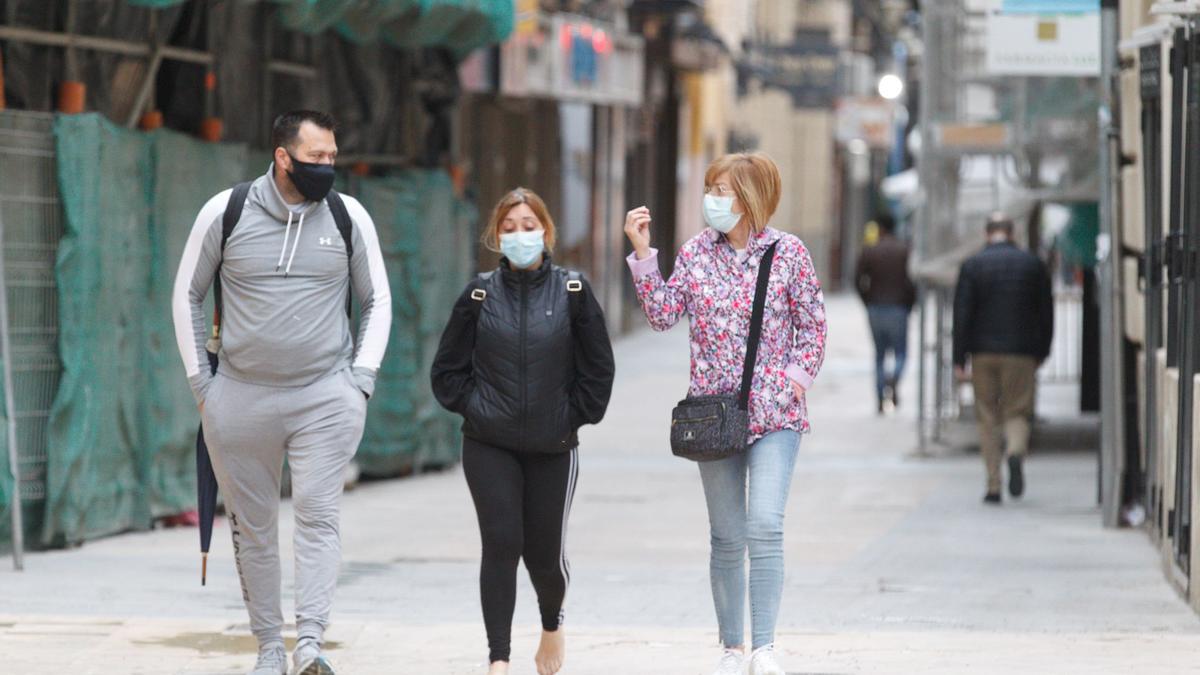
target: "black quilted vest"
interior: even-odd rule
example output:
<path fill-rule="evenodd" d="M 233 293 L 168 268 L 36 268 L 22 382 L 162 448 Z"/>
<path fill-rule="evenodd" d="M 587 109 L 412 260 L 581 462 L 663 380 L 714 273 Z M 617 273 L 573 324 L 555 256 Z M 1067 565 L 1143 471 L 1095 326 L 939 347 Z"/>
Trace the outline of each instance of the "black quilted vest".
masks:
<path fill-rule="evenodd" d="M 473 362 L 475 388 L 468 401 L 463 428 L 464 435 L 487 444 L 519 452 L 551 453 L 568 451 L 577 445 L 577 436 L 570 405 L 570 394 L 575 380 L 574 349 L 567 283 L 569 272 L 548 262 L 533 272 L 517 272 L 504 266 L 479 278 L 478 285 L 487 294 L 480 302 Z"/>

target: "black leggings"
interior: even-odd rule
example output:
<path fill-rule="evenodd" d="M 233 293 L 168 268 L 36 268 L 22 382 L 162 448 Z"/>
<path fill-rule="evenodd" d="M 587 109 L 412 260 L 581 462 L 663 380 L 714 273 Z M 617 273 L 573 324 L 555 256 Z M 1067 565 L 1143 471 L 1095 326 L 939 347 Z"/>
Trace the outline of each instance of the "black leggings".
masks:
<path fill-rule="evenodd" d="M 511 625 L 515 606 L 518 561 L 523 557 L 537 596 L 544 631 L 556 631 L 562 623 L 562 608 L 569 580 L 569 567 L 565 552 L 566 527 L 578 473 L 577 450 L 552 454 L 516 453 L 464 438 L 463 469 L 478 515 L 482 546 L 480 591 L 491 662 L 510 660 Z"/>

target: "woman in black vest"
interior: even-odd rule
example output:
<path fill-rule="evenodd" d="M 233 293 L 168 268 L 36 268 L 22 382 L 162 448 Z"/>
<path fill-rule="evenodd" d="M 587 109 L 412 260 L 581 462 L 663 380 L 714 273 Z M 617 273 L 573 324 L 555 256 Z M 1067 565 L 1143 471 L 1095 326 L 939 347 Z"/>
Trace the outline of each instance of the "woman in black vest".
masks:
<path fill-rule="evenodd" d="M 477 510 L 482 542 L 481 595 L 490 653 L 490 674 L 507 674 L 518 562 L 523 557 L 536 591 L 544 630 L 535 660 L 539 675 L 552 675 L 560 670 L 564 653 L 562 607 L 570 576 L 565 551 L 566 524 L 577 478 L 577 429 L 602 420 L 612 388 L 614 361 L 603 314 L 587 283 L 577 274 L 552 264 L 549 253 L 555 244 L 555 227 L 542 200 L 533 192 L 519 187 L 505 196 L 495 208 L 483 237 L 484 245 L 503 254 L 499 268 L 474 278 L 459 298 L 441 340 L 432 369 L 432 390 L 442 406 L 463 416 L 463 470 Z"/>

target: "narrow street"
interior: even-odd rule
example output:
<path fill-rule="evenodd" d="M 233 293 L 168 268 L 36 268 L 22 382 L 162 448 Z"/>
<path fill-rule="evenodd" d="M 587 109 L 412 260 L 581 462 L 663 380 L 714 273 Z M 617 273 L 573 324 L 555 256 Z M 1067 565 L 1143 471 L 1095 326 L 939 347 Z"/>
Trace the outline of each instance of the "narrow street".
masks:
<path fill-rule="evenodd" d="M 803 443 L 787 513 L 788 578 L 778 635 L 783 664 L 795 673 L 1197 673 L 1200 622 L 1164 580 L 1151 543 L 1143 531 L 1102 529 L 1096 503 L 1096 457 L 1090 452 L 1041 452 L 1029 460 L 1026 497 L 998 508 L 982 505 L 982 466 L 974 454 L 916 457 L 911 376 L 897 416 L 874 415 L 870 345 L 864 315 L 855 297 L 829 298 L 830 351 L 809 400 L 814 431 Z M 638 332 L 616 344 L 618 371 L 614 400 L 604 424 L 582 433 L 580 480 L 569 535 L 572 581 L 567 604 L 568 657 L 563 674 L 709 674 L 718 654 L 707 572 L 707 521 L 696 467 L 672 457 L 666 445 L 668 412 L 686 388 L 688 351 L 685 325 L 669 333 Z M 195 529 L 176 529 L 111 537 L 76 549 L 29 555 L 24 574 L 0 569 L 0 649 L 6 673 L 244 673 L 253 662 L 253 647 L 241 603 L 225 522 L 220 521 L 214 543 L 207 588 L 200 587 Z M 478 534 L 467 488 L 456 468 L 406 479 L 364 484 L 346 496 L 343 513 L 344 565 L 329 641 L 339 674 L 482 674 L 486 653 L 477 587 Z M 518 599 L 512 673 L 529 675 L 539 627 L 532 589 L 523 577 Z M 285 503 L 282 556 L 290 562 L 290 511 Z M 290 606 L 291 565 L 285 563 L 285 606 Z"/>

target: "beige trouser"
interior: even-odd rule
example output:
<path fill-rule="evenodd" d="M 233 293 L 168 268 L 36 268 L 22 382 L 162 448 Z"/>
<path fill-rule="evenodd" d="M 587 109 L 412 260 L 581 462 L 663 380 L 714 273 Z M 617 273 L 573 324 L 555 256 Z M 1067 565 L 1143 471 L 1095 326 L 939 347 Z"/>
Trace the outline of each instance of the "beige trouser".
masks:
<path fill-rule="evenodd" d="M 1001 489 L 1001 468 L 1004 452 L 998 433 L 1003 429 L 1008 455 L 1022 458 L 1028 450 L 1035 393 L 1036 359 L 1029 356 L 1009 354 L 972 354 L 971 366 L 976 409 L 979 426 L 981 454 L 987 470 L 987 489 L 989 493 L 999 493 Z"/>

